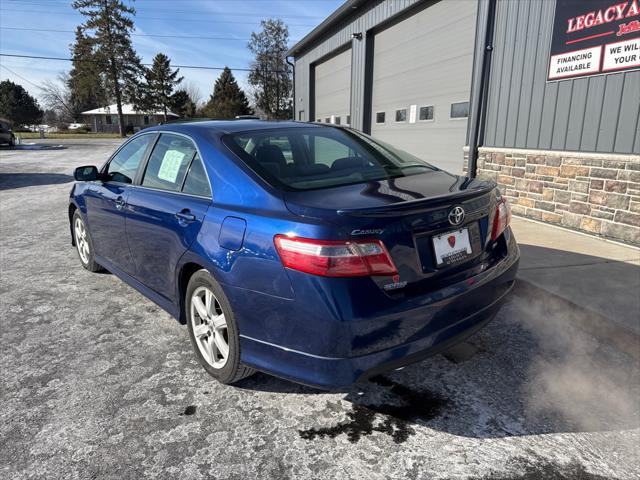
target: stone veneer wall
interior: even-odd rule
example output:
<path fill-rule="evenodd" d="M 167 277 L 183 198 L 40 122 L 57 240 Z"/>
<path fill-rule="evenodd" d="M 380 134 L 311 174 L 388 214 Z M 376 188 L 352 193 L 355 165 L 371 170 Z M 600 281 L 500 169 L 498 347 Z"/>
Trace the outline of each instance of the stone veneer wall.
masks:
<path fill-rule="evenodd" d="M 633 244 L 640 245 L 640 155 L 598 154 L 574 152 L 532 150 L 480 147 L 477 172 L 479 178 L 490 178 L 497 182 L 501 191 L 509 201 L 514 215 L 534 219 Z M 465 151 L 465 172 L 467 167 L 467 152 Z"/>

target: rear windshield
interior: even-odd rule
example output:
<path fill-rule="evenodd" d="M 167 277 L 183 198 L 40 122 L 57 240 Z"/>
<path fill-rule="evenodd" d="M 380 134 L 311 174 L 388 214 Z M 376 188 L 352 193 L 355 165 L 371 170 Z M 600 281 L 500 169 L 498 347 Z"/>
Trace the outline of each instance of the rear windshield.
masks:
<path fill-rule="evenodd" d="M 290 128 L 261 130 L 237 133 L 224 136 L 222 141 L 259 175 L 273 186 L 285 190 L 310 190 L 396 178 L 433 171 L 437 169 L 414 156 L 351 129 L 328 127 L 322 128 L 312 127 L 310 128 Z"/>

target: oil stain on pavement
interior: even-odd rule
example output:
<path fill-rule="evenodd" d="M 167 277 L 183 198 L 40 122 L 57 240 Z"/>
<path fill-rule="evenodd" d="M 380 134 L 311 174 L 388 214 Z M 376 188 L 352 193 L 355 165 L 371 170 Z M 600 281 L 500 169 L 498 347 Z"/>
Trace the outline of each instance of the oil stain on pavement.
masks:
<path fill-rule="evenodd" d="M 196 411 L 197 407 L 193 405 L 188 405 L 183 412 L 178 415 L 182 416 L 190 416 L 196 413 Z"/>
<path fill-rule="evenodd" d="M 352 409 L 347 414 L 346 420 L 330 427 L 319 427 L 298 431 L 301 437 L 308 440 L 327 437 L 332 438 L 345 434 L 350 442 L 357 443 L 362 437 L 370 435 L 374 432 L 380 432 L 389 435 L 395 443 L 404 443 L 416 430 L 410 425 L 416 421 L 426 422 L 439 416 L 451 402 L 437 393 L 426 391 L 417 391 L 383 376 L 377 376 L 370 379 L 371 383 L 386 390 L 393 403 L 376 402 L 370 403 L 359 400 L 353 404 Z M 384 416 L 382 421 L 376 423 L 376 414 Z"/>

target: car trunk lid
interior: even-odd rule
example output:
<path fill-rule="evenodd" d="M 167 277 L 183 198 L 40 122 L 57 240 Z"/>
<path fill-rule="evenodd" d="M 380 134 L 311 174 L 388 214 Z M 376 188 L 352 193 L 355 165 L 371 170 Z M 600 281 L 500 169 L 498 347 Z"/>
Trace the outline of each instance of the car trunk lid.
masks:
<path fill-rule="evenodd" d="M 488 253 L 490 227 L 495 209 L 495 183 L 453 175 L 442 171 L 311 191 L 285 193 L 285 202 L 291 212 L 304 217 L 321 219 L 335 226 L 338 239 L 376 238 L 383 241 L 400 273 L 393 278 L 373 278 L 385 291 L 392 292 L 414 287 L 426 286 L 425 280 L 438 279 L 437 285 L 447 278 L 458 278 L 466 270 L 470 276 Z M 451 224 L 450 215 L 455 207 L 462 208 L 463 216 L 459 224 Z M 457 256 L 443 260 L 442 253 L 458 252 Z"/>

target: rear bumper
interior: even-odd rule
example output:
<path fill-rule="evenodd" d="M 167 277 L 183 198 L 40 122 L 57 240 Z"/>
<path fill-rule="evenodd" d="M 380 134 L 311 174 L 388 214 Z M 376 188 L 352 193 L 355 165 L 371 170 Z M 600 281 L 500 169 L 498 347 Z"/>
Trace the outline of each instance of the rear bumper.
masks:
<path fill-rule="evenodd" d="M 242 362 L 254 368 L 300 383 L 325 389 L 343 389 L 362 379 L 415 362 L 436 354 L 474 334 L 494 317 L 514 284 L 519 262 L 519 251 L 512 238 L 508 256 L 492 269 L 435 293 L 429 297 L 403 303 L 390 314 L 387 310 L 366 318 L 331 318 L 331 308 L 318 312 L 320 305 L 301 305 L 296 299 L 285 302 L 272 300 L 272 312 L 259 302 L 247 302 L 247 290 L 243 291 L 244 302 L 230 298 L 232 305 L 243 305 L 236 311 L 240 324 Z M 256 324 L 272 324 L 270 338 L 266 338 L 252 327 Z M 298 339 L 301 335 L 308 346 L 291 345 L 291 338 Z M 373 349 L 371 345 L 381 345 L 379 338 L 386 339 L 390 347 Z M 340 347 L 346 344 L 351 348 L 346 355 Z M 325 346 L 322 351 L 314 350 L 319 343 Z M 362 325 L 367 325 L 369 333 L 363 334 Z M 377 340 L 364 347 L 370 337 Z M 395 336 L 400 342 L 391 343 Z"/>
<path fill-rule="evenodd" d="M 423 360 L 439 353 L 471 336 L 491 321 L 501 306 L 505 297 L 514 285 L 512 280 L 507 290 L 495 301 L 478 312 L 457 321 L 444 330 L 420 340 L 383 351 L 357 357 L 347 358 L 323 357 L 289 349 L 255 339 L 242 336 L 243 362 L 257 369 L 298 383 L 329 390 L 338 390 L 347 388 L 358 381 Z"/>

